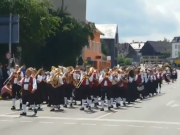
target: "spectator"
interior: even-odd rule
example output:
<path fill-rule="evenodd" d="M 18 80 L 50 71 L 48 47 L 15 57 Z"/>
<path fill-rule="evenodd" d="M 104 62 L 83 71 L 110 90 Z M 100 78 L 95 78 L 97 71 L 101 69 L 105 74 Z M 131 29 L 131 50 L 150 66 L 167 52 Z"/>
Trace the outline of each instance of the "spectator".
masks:
<path fill-rule="evenodd" d="M 10 83 L 9 82 L 6 86 L 5 84 L 1 90 L 1 95 L 3 99 L 10 98 L 11 98 L 11 94 L 12 92 Z"/>
<path fill-rule="evenodd" d="M 3 85 L 3 77 L 2 64 L 0 62 L 0 91 Z"/>

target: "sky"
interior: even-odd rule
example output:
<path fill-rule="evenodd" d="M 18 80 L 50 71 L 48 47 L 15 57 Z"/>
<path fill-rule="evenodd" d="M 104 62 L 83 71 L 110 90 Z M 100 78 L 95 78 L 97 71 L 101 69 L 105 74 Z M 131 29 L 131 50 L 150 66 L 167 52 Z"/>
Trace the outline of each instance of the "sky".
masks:
<path fill-rule="evenodd" d="M 97 24 L 118 24 L 119 41 L 122 43 L 125 42 L 140 41 L 145 42 L 148 40 L 155 41 L 164 39 L 164 37 L 170 40 L 171 40 L 176 36 L 180 36 L 180 1 L 178 0 L 87 0 L 87 7 L 86 16 L 87 20 L 93 22 Z"/>

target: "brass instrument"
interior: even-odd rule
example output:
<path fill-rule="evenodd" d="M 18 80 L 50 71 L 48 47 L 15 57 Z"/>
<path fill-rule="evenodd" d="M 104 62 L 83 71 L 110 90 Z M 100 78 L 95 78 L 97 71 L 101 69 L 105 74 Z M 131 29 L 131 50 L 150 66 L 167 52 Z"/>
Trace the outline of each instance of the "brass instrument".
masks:
<path fill-rule="evenodd" d="M 92 74 L 94 70 L 94 69 L 95 68 L 91 67 L 87 75 L 86 73 L 81 80 L 77 83 L 78 84 L 74 86 L 77 88 L 81 88 L 80 87 L 82 83 L 85 79 L 89 79 L 89 78 Z"/>
<path fill-rule="evenodd" d="M 21 66 L 18 70 L 13 73 L 9 78 L 7 78 L 3 84 L 4 85 L 8 84 L 12 79 L 13 77 L 17 78 L 18 81 L 22 80 L 21 79 L 20 73 L 21 73 L 23 66 Z"/>
<path fill-rule="evenodd" d="M 170 63 L 165 63 L 162 67 L 163 70 L 166 70 L 168 68 L 172 74 L 172 67 L 168 64 Z"/>
<path fill-rule="evenodd" d="M 60 73 L 56 73 L 51 79 L 51 84 L 53 88 L 57 88 L 61 86 L 60 82 L 59 81 L 59 77 L 61 76 Z"/>

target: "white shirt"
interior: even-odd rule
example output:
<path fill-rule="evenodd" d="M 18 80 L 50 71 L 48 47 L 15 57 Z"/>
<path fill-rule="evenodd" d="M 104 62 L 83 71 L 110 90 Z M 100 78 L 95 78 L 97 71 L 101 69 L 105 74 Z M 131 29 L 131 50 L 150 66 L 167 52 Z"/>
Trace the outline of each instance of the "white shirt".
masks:
<path fill-rule="evenodd" d="M 25 79 L 23 77 L 21 80 L 18 84 L 22 86 L 23 88 L 24 90 L 28 90 L 29 86 L 30 77 L 26 78 Z M 32 87 L 33 87 L 32 91 L 36 90 L 37 88 L 37 83 L 35 78 L 33 78 L 33 82 Z M 24 86 L 21 85 L 24 83 L 24 85 Z M 23 79 L 24 81 L 23 83 Z"/>

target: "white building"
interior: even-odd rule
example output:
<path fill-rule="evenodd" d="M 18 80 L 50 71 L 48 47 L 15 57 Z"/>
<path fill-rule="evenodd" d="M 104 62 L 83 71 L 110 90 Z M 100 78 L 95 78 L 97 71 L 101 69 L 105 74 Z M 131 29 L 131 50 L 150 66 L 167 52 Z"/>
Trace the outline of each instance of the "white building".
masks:
<path fill-rule="evenodd" d="M 172 43 L 172 49 L 171 56 L 172 58 L 176 58 L 179 57 L 180 47 L 180 37 L 174 37 L 171 43 Z"/>
<path fill-rule="evenodd" d="M 77 20 L 85 22 L 86 20 L 86 0 L 52 0 L 53 6 L 54 4 L 55 9 L 61 8 L 63 2 L 64 4 L 63 3 L 64 7 L 64 8 L 66 12 L 71 14 L 73 18 L 77 19 Z"/>

